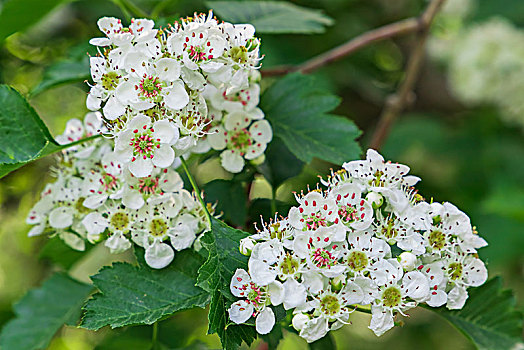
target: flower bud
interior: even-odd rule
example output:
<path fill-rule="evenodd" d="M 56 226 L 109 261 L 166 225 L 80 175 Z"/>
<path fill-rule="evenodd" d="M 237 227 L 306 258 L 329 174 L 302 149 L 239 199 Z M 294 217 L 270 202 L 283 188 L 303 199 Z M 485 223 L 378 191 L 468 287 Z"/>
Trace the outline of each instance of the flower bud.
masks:
<path fill-rule="evenodd" d="M 331 282 L 332 290 L 335 291 L 340 291 L 342 288 L 345 278 L 342 274 L 341 276 L 338 276 L 332 279 L 331 280 L 330 284 Z"/>
<path fill-rule="evenodd" d="M 239 250 L 241 254 L 246 256 L 250 256 L 253 249 L 256 243 L 252 238 L 248 237 L 245 238 L 240 240 L 240 243 Z"/>
<path fill-rule="evenodd" d="M 263 164 L 265 162 L 265 158 L 266 159 L 264 154 L 263 154 L 258 157 L 251 160 L 250 163 L 256 166 Z"/>
<path fill-rule="evenodd" d="M 292 322 L 293 327 L 298 331 L 301 331 L 310 319 L 308 315 L 302 313 L 298 313 L 293 317 Z"/>
<path fill-rule="evenodd" d="M 417 258 L 413 253 L 409 252 L 404 252 L 400 254 L 399 259 L 400 264 L 404 270 L 409 271 L 413 270 L 415 267 Z"/>
<path fill-rule="evenodd" d="M 380 193 L 374 192 L 369 192 L 366 197 L 366 200 L 372 204 L 373 209 L 377 209 L 382 206 L 383 202 L 384 204 L 384 199 L 382 195 Z"/>

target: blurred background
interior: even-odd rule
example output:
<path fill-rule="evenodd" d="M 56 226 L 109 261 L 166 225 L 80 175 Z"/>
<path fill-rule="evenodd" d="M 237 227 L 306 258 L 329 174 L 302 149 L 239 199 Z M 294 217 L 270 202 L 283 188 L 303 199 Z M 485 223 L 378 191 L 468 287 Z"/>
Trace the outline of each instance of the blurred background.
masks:
<path fill-rule="evenodd" d="M 490 244 L 479 252 L 493 276 L 499 274 L 504 277 L 505 287 L 513 289 L 517 297 L 518 309 L 523 310 L 524 278 L 524 4 L 521 0 L 448 0 L 433 25 L 421 74 L 416 86 L 414 103 L 395 123 L 381 151 L 385 158 L 408 164 L 414 174 L 424 179 L 418 187 L 424 197 L 453 202 L 470 216 L 478 231 Z M 28 30 L 8 36 L 0 49 L 0 80 L 29 96 L 30 102 L 45 121 L 54 135 L 61 133 L 69 117 L 82 118 L 86 111 L 85 100 L 88 89 L 85 83 L 64 84 L 39 93 L 40 82 L 54 73 L 53 67 L 64 65 L 84 76 L 88 74 L 89 37 L 100 36 L 95 22 L 102 16 L 124 17 L 118 0 L 83 0 L 63 3 L 42 18 L 34 18 L 31 5 L 12 23 L 29 19 L 36 22 Z M 56 241 L 45 238 L 27 238 L 26 214 L 50 177 L 49 170 L 54 158 L 48 157 L 10 174 L 0 182 L 0 328 L 12 315 L 12 304 L 57 269 L 69 268 L 73 276 L 84 281 L 115 257 L 96 247 L 81 257 Z M 413 43 L 413 36 L 406 36 L 374 44 L 314 73 L 321 84 L 343 99 L 336 113 L 354 120 L 363 133 L 359 143 L 366 150 L 387 96 L 393 92 L 402 78 L 407 55 Z M 263 68 L 284 64 L 296 64 L 340 44 L 370 29 L 421 13 L 428 3 L 420 0 L 301 0 L 292 2 L 302 6 L 321 9 L 336 22 L 321 35 L 262 35 Z M 395 349 L 473 349 L 465 337 L 433 313 L 416 309 L 403 327 L 397 327 L 379 339 L 368 329 L 369 315 L 352 315 L 353 325 L 334 332 L 335 342 L 340 349 Z M 136 327 L 112 331 L 105 329 L 96 333 L 65 326 L 52 342 L 49 349 L 148 349 L 151 333 L 150 327 Z M 160 324 L 160 339 L 171 348 L 219 348 L 218 336 L 206 336 L 206 310 L 193 310 L 183 312 Z M 130 0 L 147 13 L 155 12 L 164 24 L 177 17 L 207 10 L 202 0 Z M 327 174 L 334 165 L 316 160 L 304 167 L 300 175 L 285 182 L 276 193 L 284 209 L 293 199 L 291 192 L 315 186 L 318 174 Z M 256 176 L 250 200 L 261 204 L 250 209 L 247 222 L 257 221 L 266 199 L 271 196 L 270 185 Z M 201 186 L 214 179 L 231 177 L 227 173 L 218 171 L 216 159 L 192 166 Z M 306 343 L 294 334 L 286 334 L 278 349 L 303 349 Z M 47 258 L 48 251 L 63 252 L 57 265 Z M 0 25 L 0 33 L 10 32 L 5 22 Z M 243 225 L 243 229 L 253 231 L 252 225 Z M 116 259 L 131 259 L 124 255 Z M 256 342 L 251 348 L 261 348 Z"/>

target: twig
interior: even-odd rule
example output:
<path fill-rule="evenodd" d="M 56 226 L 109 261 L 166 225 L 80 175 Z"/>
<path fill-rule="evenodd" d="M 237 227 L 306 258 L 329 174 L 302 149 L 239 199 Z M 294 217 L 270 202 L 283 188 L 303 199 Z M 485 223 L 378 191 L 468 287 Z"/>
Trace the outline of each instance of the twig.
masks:
<path fill-rule="evenodd" d="M 417 31 L 422 29 L 421 22 L 418 18 L 409 18 L 404 20 L 383 26 L 360 35 L 339 46 L 312 58 L 297 66 L 287 65 L 261 70 L 262 75 L 266 77 L 286 74 L 292 72 L 297 72 L 308 73 L 313 71 L 332 62 L 336 61 L 360 49 L 373 43 L 393 37 Z"/>
<path fill-rule="evenodd" d="M 425 51 L 425 45 L 431 24 L 438 11 L 445 0 L 432 0 L 424 12 L 419 19 L 421 29 L 418 34 L 418 39 L 412 51 L 408 61 L 405 76 L 396 93 L 388 97 L 370 144 L 370 148 L 379 150 L 385 139 L 389 133 L 392 123 L 394 122 L 410 100 L 414 86 L 417 80 L 422 63 Z"/>

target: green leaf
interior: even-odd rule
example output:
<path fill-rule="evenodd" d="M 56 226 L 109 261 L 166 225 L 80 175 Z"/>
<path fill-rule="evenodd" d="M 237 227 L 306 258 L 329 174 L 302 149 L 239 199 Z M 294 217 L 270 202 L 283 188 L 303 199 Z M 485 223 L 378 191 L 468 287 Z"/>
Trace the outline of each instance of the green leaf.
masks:
<path fill-rule="evenodd" d="M 16 317 L 5 325 L 0 335 L 0 347 L 4 350 L 29 350 L 46 348 L 54 335 L 64 324 L 75 325 L 79 319 L 82 305 L 92 290 L 92 286 L 78 282 L 63 274 L 55 274 L 39 287 L 28 292 L 14 307 Z"/>
<path fill-rule="evenodd" d="M 269 221 L 274 216 L 271 212 L 271 200 L 264 198 L 256 198 L 251 204 L 249 212 L 250 214 L 250 218 L 255 221 L 259 221 L 261 215 L 265 222 Z M 278 214 L 286 217 L 289 211 L 293 204 L 280 201 L 281 200 L 276 200 L 276 210 Z"/>
<path fill-rule="evenodd" d="M 247 215 L 246 201 L 247 201 L 245 189 L 240 182 L 219 179 L 207 183 L 204 187 L 204 191 L 206 202 L 212 203 L 217 202 L 216 211 L 218 213 L 223 212 L 223 218 L 232 224 L 238 226 L 244 225 L 246 221 Z"/>
<path fill-rule="evenodd" d="M 28 103 L 25 98 L 12 88 L 6 85 L 0 85 L 0 128 L 0 178 L 28 163 L 37 159 L 69 147 L 75 144 L 88 141 L 99 136 L 97 135 L 72 143 L 64 145 L 60 145 L 54 140 L 46 126 L 35 111 Z"/>
<path fill-rule="evenodd" d="M 298 34 L 321 33 L 325 31 L 325 27 L 333 24 L 334 22 L 331 18 L 323 14 L 320 10 L 316 10 L 298 6 L 287 2 L 279 1 L 209 1 L 205 4 L 224 20 L 234 23 L 250 23 L 255 26 L 257 32 L 262 33 L 278 34 L 289 33 Z"/>
<path fill-rule="evenodd" d="M 79 260 L 84 257 L 85 257 L 87 252 L 92 249 L 93 245 L 87 245 L 85 251 L 78 251 L 73 249 L 66 244 L 65 244 L 63 240 L 56 236 L 47 241 L 41 250 L 39 256 L 40 259 L 47 260 L 53 263 L 62 267 L 67 270 Z"/>
<path fill-rule="evenodd" d="M 263 174 L 275 189 L 286 180 L 299 175 L 303 168 L 304 164 L 302 161 L 293 155 L 280 138 L 274 138 L 268 146 L 265 152 L 266 160 L 262 167 L 263 171 Z"/>
<path fill-rule="evenodd" d="M 309 344 L 309 348 L 312 350 L 327 350 L 336 349 L 336 345 L 332 335 L 328 333 L 326 336 Z"/>
<path fill-rule="evenodd" d="M 239 251 L 239 241 L 243 238 L 248 236 L 249 234 L 240 230 L 233 229 L 220 221 L 212 218 L 212 229 L 202 237 L 201 242 L 203 246 L 208 252 L 208 258 L 198 272 L 197 285 L 213 295 L 212 296 L 208 318 L 209 322 L 208 334 L 218 333 L 221 340 L 222 346 L 226 349 L 235 349 L 244 341 L 249 345 L 256 336 L 256 333 L 253 327 L 242 325 L 228 325 L 229 318 L 226 307 L 228 303 L 235 300 L 230 291 L 229 286 L 231 279 L 237 268 L 242 268 L 247 269 L 247 265 L 248 257 L 242 255 Z"/>
<path fill-rule="evenodd" d="M 32 0 L 9 0 L 3 2 L 3 6 L 0 13 L 0 23 L 3 23 L 0 27 L 0 45 L 4 40 L 4 39 L 15 32 L 22 31 L 38 22 L 40 19 L 60 4 L 66 2 L 65 0 L 40 0 L 36 1 Z"/>
<path fill-rule="evenodd" d="M 329 114 L 340 103 L 340 99 L 324 89 L 320 88 L 313 77 L 296 73 L 286 76 L 268 88 L 261 97 L 260 107 L 264 110 L 266 117 L 272 125 L 276 137 L 280 138 L 291 152 L 298 158 L 305 162 L 310 162 L 315 157 L 340 165 L 346 161 L 358 158 L 361 152 L 359 145 L 355 140 L 361 133 L 354 123 L 346 118 Z"/>
<path fill-rule="evenodd" d="M 37 95 L 44 91 L 56 86 L 69 83 L 84 81 L 90 77 L 89 72 L 90 67 L 87 54 L 84 60 L 78 61 L 63 61 L 57 62 L 51 65 L 44 70 L 42 81 L 31 91 L 31 96 Z"/>
<path fill-rule="evenodd" d="M 522 332 L 523 318 L 522 313 L 515 309 L 516 301 L 510 290 L 502 290 L 502 281 L 499 276 L 488 281 L 484 286 L 469 289 L 469 297 L 463 309 L 454 311 L 450 311 L 443 307 L 434 310 L 462 332 L 465 336 L 473 342 L 478 349 L 483 350 L 514 349 L 520 348 L 524 346 L 522 339 Z"/>
<path fill-rule="evenodd" d="M 202 260 L 197 254 L 191 251 L 177 253 L 175 260 L 169 267 L 159 270 L 154 270 L 145 266 L 139 267 L 124 263 L 116 263 L 112 266 L 104 268 L 96 275 L 92 277 L 93 283 L 100 291 L 87 302 L 84 308 L 86 312 L 83 318 L 81 326 L 88 329 L 97 330 L 109 324 L 113 328 L 129 325 L 144 324 L 152 324 L 161 318 L 172 314 L 177 311 L 198 307 L 204 307 L 209 301 L 209 293 L 195 286 L 196 280 L 196 268 Z M 195 266 L 194 271 L 190 271 L 187 267 L 190 260 Z"/>

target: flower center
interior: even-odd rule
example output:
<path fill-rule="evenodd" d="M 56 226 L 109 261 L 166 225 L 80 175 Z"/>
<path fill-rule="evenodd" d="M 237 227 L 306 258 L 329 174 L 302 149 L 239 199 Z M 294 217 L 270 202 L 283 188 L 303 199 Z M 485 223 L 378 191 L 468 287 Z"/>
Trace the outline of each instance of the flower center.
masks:
<path fill-rule="evenodd" d="M 365 269 L 368 265 L 369 261 L 366 254 L 364 252 L 358 251 L 354 251 L 352 252 L 351 252 L 348 258 L 347 264 L 352 270 L 356 272 L 360 272 Z"/>
<path fill-rule="evenodd" d="M 322 226 L 327 226 L 327 223 L 324 217 L 322 217 L 320 213 L 312 213 L 309 217 L 305 217 L 305 223 L 306 225 L 305 230 L 315 230 Z"/>
<path fill-rule="evenodd" d="M 100 181 L 101 184 L 105 190 L 106 191 L 114 190 L 117 186 L 117 178 L 113 175 L 108 173 L 104 173 L 101 178 Z"/>
<path fill-rule="evenodd" d="M 385 186 L 385 182 L 382 178 L 384 174 L 384 172 L 377 170 L 374 174 L 374 178 L 368 182 L 370 186 L 379 187 L 383 187 Z"/>
<path fill-rule="evenodd" d="M 287 254 L 284 258 L 280 265 L 280 269 L 283 274 L 286 275 L 290 275 L 294 274 L 297 270 L 299 265 L 299 263 L 297 260 L 293 259 L 291 255 Z"/>
<path fill-rule="evenodd" d="M 338 213 L 342 220 L 346 222 L 347 223 L 351 223 L 359 219 L 356 208 L 355 209 L 352 205 L 348 204 L 349 205 L 343 205 L 339 207 Z"/>
<path fill-rule="evenodd" d="M 394 221 L 393 219 L 389 219 L 387 225 L 384 225 L 381 229 L 381 231 L 382 235 L 388 239 L 391 239 L 397 237 L 398 233 L 398 231 L 394 226 Z"/>
<path fill-rule="evenodd" d="M 140 178 L 139 180 L 138 187 L 138 191 L 143 194 L 152 194 L 156 193 L 158 188 L 159 188 L 159 178 L 157 177 L 150 177 L 152 176 L 145 178 Z"/>
<path fill-rule="evenodd" d="M 157 78 L 159 77 L 147 76 L 145 73 L 144 75 L 139 84 L 139 85 L 135 86 L 135 89 L 139 90 L 139 95 L 145 98 L 150 99 L 155 99 L 159 94 L 162 90 L 162 82 Z"/>
<path fill-rule="evenodd" d="M 247 298 L 256 308 L 266 302 L 265 301 L 265 300 L 262 289 L 252 282 L 250 284 L 250 290 L 247 296 Z"/>
<path fill-rule="evenodd" d="M 85 197 L 80 197 L 75 203 L 74 207 L 79 214 L 86 214 L 90 212 L 91 212 L 91 210 L 84 206 L 83 203 L 85 199 Z"/>
<path fill-rule="evenodd" d="M 248 102 L 251 98 L 250 96 L 250 92 L 247 90 L 241 90 L 241 91 L 228 95 L 227 95 L 225 90 L 222 94 L 222 95 L 225 100 L 235 102 L 239 102 L 244 106 L 246 106 Z"/>
<path fill-rule="evenodd" d="M 110 219 L 110 223 L 114 230 L 117 231 L 122 231 L 126 230 L 130 222 L 128 214 L 122 211 L 117 211 L 112 215 Z"/>
<path fill-rule="evenodd" d="M 110 91 L 114 90 L 114 89 L 118 86 L 120 78 L 122 77 L 115 72 L 108 72 L 104 74 L 103 74 L 101 78 L 101 83 L 104 89 Z"/>
<path fill-rule="evenodd" d="M 460 278 L 462 276 L 463 270 L 463 265 L 460 263 L 457 262 L 449 264 L 448 269 L 448 273 L 451 279 L 455 280 Z"/>
<path fill-rule="evenodd" d="M 281 229 L 280 231 L 280 223 L 278 222 L 274 222 L 276 223 L 272 224 L 268 227 L 270 232 L 270 237 L 273 238 L 278 238 L 279 240 L 283 238 L 284 237 L 284 233 Z"/>
<path fill-rule="evenodd" d="M 401 302 L 402 298 L 401 293 L 398 288 L 392 286 L 392 287 L 387 288 L 382 294 L 383 304 L 385 307 L 393 307 L 398 306 Z"/>
<path fill-rule="evenodd" d="M 248 147 L 252 145 L 252 140 L 250 132 L 247 129 L 243 128 L 236 133 L 232 135 L 230 139 L 230 143 L 232 147 L 233 148 L 237 149 L 242 152 L 242 153 L 246 151 Z"/>
<path fill-rule="evenodd" d="M 160 139 L 154 139 L 152 135 L 154 130 L 151 127 L 148 131 L 144 125 L 145 132 L 139 133 L 138 128 L 133 131 L 135 135 L 134 136 L 129 144 L 129 145 L 133 147 L 133 156 L 132 161 L 136 161 L 136 157 L 142 156 L 144 160 L 148 158 L 152 159 L 154 156 L 155 148 L 160 148 Z"/>
<path fill-rule="evenodd" d="M 444 233 L 438 230 L 437 230 L 430 232 L 428 239 L 429 242 L 431 247 L 435 249 L 439 250 L 443 249 L 446 243 L 446 237 Z"/>
<path fill-rule="evenodd" d="M 333 295 L 328 295 L 323 297 L 320 301 L 320 305 L 321 309 L 322 312 L 327 315 L 332 316 L 336 314 L 340 311 L 340 303 L 337 297 Z"/>
<path fill-rule="evenodd" d="M 336 260 L 330 252 L 322 248 L 318 248 L 313 252 L 312 257 L 312 261 L 317 267 L 322 268 L 326 267 L 329 268 L 334 265 L 336 264 Z"/>
<path fill-rule="evenodd" d="M 162 218 L 155 218 L 151 220 L 149 230 L 150 235 L 154 236 L 155 237 L 162 237 L 167 233 L 168 225 L 164 219 Z"/>
<path fill-rule="evenodd" d="M 238 46 L 230 49 L 229 54 L 230 58 L 234 61 L 240 63 L 246 63 L 248 59 L 248 55 L 247 54 L 248 50 L 246 47 L 242 46 Z"/>

